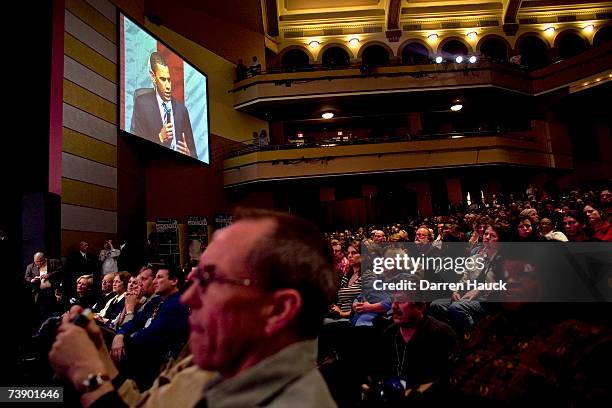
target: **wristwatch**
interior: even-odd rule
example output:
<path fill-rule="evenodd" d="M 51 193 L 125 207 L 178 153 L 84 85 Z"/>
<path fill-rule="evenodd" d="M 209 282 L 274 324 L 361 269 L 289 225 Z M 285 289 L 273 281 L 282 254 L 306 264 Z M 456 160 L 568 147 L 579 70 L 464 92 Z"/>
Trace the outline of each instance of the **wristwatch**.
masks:
<path fill-rule="evenodd" d="M 99 388 L 103 384 L 111 380 L 107 374 L 98 373 L 92 374 L 94 373 L 88 375 L 87 379 L 82 382 L 82 386 L 81 392 L 84 393 L 91 392 Z"/>

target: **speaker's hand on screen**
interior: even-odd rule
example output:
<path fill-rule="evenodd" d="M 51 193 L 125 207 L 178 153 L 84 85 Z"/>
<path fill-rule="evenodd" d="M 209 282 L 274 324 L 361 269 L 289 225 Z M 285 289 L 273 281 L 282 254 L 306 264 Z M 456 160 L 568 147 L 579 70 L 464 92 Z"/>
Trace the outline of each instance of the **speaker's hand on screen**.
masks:
<path fill-rule="evenodd" d="M 177 140 L 177 145 L 176 143 L 177 149 L 178 151 L 182 153 L 187 155 L 191 155 L 185 139 L 185 135 L 183 131 L 182 136 L 182 140 Z"/>
<path fill-rule="evenodd" d="M 170 142 L 172 140 L 173 136 L 173 130 L 172 123 L 170 122 L 164 125 L 163 125 L 158 136 L 161 143 L 166 144 Z"/>

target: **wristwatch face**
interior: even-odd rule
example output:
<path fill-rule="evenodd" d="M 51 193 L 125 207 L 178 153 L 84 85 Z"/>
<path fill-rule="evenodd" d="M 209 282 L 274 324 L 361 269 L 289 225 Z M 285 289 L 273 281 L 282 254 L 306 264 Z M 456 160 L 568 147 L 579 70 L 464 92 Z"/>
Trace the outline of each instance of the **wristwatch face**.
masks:
<path fill-rule="evenodd" d="M 110 380 L 110 377 L 108 375 L 97 373 L 99 374 L 90 374 L 87 379 L 83 381 L 83 385 L 85 389 L 84 392 L 90 392 L 95 390 L 101 386 L 105 382 Z"/>

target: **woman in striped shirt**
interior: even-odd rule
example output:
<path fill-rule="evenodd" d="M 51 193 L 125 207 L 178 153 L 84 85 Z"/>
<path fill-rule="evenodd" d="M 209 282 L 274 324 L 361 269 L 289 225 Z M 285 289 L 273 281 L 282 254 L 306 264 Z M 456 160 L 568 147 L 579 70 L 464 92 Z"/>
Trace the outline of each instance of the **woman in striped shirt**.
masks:
<path fill-rule="evenodd" d="M 354 241 L 348 246 L 347 257 L 349 264 L 348 272 L 342 278 L 340 288 L 337 297 L 337 303 L 332 305 L 330 310 L 332 314 L 338 318 L 349 318 L 351 314 L 352 304 L 356 297 L 360 294 L 362 289 L 361 274 L 361 243 L 358 241 Z"/>

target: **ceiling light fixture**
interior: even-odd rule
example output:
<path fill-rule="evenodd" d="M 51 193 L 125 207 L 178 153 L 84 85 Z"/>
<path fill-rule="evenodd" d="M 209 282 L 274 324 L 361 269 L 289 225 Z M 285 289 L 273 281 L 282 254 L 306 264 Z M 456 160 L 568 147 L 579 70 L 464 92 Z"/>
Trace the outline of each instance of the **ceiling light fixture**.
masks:
<path fill-rule="evenodd" d="M 438 39 L 438 35 L 434 33 L 431 34 L 427 37 L 430 42 L 434 42 Z"/>
<path fill-rule="evenodd" d="M 477 33 L 475 31 L 471 31 L 473 32 L 470 32 L 466 35 L 469 40 L 472 41 L 476 40 L 477 37 Z"/>
<path fill-rule="evenodd" d="M 322 114 L 322 118 L 325 119 L 330 119 L 334 117 L 334 113 L 330 112 L 326 112 Z"/>
<path fill-rule="evenodd" d="M 457 55 L 455 59 L 456 63 L 461 63 L 463 61 L 463 57 L 459 55 L 458 57 Z"/>
<path fill-rule="evenodd" d="M 592 24 L 585 26 L 583 29 L 584 32 L 588 34 L 592 33 L 594 30 L 594 25 Z"/>
<path fill-rule="evenodd" d="M 460 111 L 463 107 L 463 105 L 459 104 L 455 104 L 450 107 L 450 109 L 455 112 L 456 112 Z"/>
<path fill-rule="evenodd" d="M 309 47 L 312 49 L 317 49 L 319 47 L 320 43 L 318 41 L 314 41 L 314 40 L 309 43 Z"/>
<path fill-rule="evenodd" d="M 350 46 L 354 47 L 358 46 L 359 42 L 359 39 L 357 38 L 353 38 L 349 40 L 349 42 Z"/>
<path fill-rule="evenodd" d="M 552 27 L 547 27 L 544 31 L 547 36 L 551 36 L 553 35 L 555 31 L 555 27 L 550 26 Z"/>

